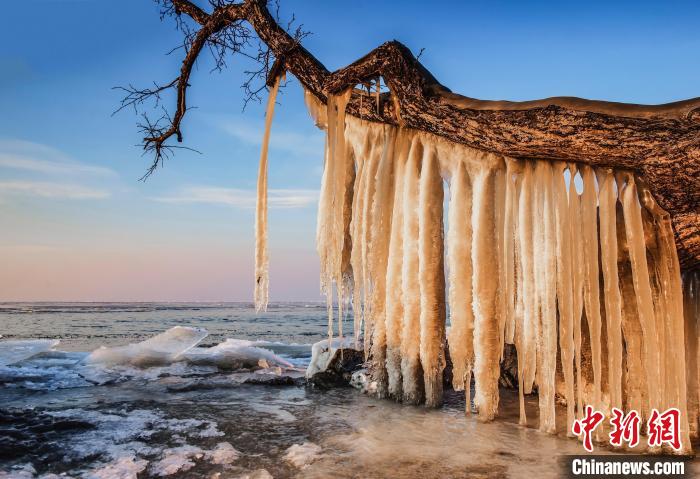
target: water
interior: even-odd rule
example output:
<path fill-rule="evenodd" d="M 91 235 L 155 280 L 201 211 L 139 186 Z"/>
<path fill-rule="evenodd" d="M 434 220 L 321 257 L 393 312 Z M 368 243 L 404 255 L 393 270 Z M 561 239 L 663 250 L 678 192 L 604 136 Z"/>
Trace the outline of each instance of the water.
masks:
<path fill-rule="evenodd" d="M 271 304 L 267 313 L 254 315 L 252 304 L 5 304 L 0 306 L 0 332 L 4 339 L 60 339 L 59 352 L 48 352 L 0 369 L 0 477 L 35 477 L 50 473 L 79 477 L 177 477 L 197 478 L 270 477 L 278 478 L 365 477 L 560 477 L 559 455 L 582 453 L 580 443 L 563 437 L 564 424 L 560 409 L 558 436 L 551 436 L 518 426 L 517 393 L 503 389 L 498 420 L 485 424 L 464 415 L 464 395 L 448 391 L 445 408 L 438 410 L 404 406 L 371 398 L 351 388 L 322 391 L 305 387 L 299 379 L 310 358 L 311 344 L 326 337 L 326 313 L 324 304 Z M 174 326 L 205 328 L 210 334 L 197 346 L 210 347 L 229 338 L 248 339 L 250 344 L 271 350 L 293 366 L 244 371 L 190 361 L 178 361 L 148 366 L 86 364 L 87 353 L 103 345 L 113 347 L 143 341 Z M 537 398 L 528 398 L 528 417 L 536 422 Z"/>

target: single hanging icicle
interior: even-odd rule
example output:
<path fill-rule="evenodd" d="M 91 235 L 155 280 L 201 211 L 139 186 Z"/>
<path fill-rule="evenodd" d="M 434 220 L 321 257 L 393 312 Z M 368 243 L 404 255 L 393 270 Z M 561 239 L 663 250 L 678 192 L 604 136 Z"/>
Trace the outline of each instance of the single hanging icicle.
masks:
<path fill-rule="evenodd" d="M 541 328 L 540 326 L 541 346 L 538 350 L 540 372 L 538 376 L 538 396 L 540 408 L 540 430 L 549 433 L 555 433 L 555 390 L 557 346 L 556 287 L 556 235 L 552 169 L 551 162 L 538 162 L 537 174 L 538 178 L 538 185 L 542 198 L 542 231 L 543 239 L 540 256 L 542 272 L 542 288 L 539 294 Z"/>
<path fill-rule="evenodd" d="M 642 331 L 643 341 L 643 354 L 647 387 L 648 410 L 659 407 L 661 400 L 664 396 L 660 379 L 660 366 L 658 352 L 656 345 L 657 335 L 647 261 L 644 230 L 642 224 L 641 207 L 638 200 L 635 182 L 632 174 L 626 174 L 621 196 L 623 205 L 627 242 L 632 269 L 632 274 L 637 306 L 637 311 Z"/>
<path fill-rule="evenodd" d="M 420 358 L 424 375 L 425 403 L 427 407 L 437 407 L 442 404 L 443 382 L 445 330 L 445 285 L 443 240 L 443 182 L 440 175 L 438 159 L 434 150 L 428 149 L 424 154 L 424 159 L 421 170 L 419 201 L 419 275 L 420 297 Z"/>
<path fill-rule="evenodd" d="M 506 221 L 506 169 L 504 163 L 494 170 L 494 199 L 493 203 L 495 222 L 496 257 L 498 268 L 498 276 L 499 292 L 497 296 L 497 302 L 499 325 L 498 323 L 499 362 L 503 360 L 506 323 L 507 318 L 506 309 L 506 296 L 505 292 L 507 279 L 507 274 L 505 260 L 505 234 L 504 229 Z"/>
<path fill-rule="evenodd" d="M 351 263 L 353 274 L 353 291 L 352 295 L 353 311 L 353 329 L 355 341 L 355 348 L 359 348 L 359 343 L 364 314 L 363 294 L 364 288 L 363 277 L 364 279 L 362 256 L 363 247 L 362 240 L 364 236 L 364 219 L 363 215 L 364 209 L 363 202 L 365 198 L 364 192 L 367 184 L 367 159 L 371 146 L 368 135 L 364 135 L 362 147 L 355 151 L 356 171 L 352 209 L 351 232 L 352 239 L 351 250 Z"/>
<path fill-rule="evenodd" d="M 518 200 L 518 230 L 516 240 L 516 248 L 518 252 L 520 277 L 518 281 L 519 288 L 518 293 L 519 300 L 522 304 L 522 317 L 518 319 L 519 331 L 517 331 L 518 371 L 520 410 L 520 425 L 527 425 L 524 402 L 524 394 L 531 394 L 536 368 L 535 320 L 536 322 L 535 281 L 533 259 L 534 255 L 533 234 L 533 193 L 534 187 L 533 166 L 531 161 L 526 161 L 523 166 L 523 171 Z"/>
<path fill-rule="evenodd" d="M 403 312 L 402 285 L 403 239 L 403 205 L 404 177 L 405 165 L 410 146 L 410 137 L 401 129 L 397 132 L 396 147 L 396 169 L 394 179 L 394 194 L 386 284 L 386 364 L 389 396 L 398 400 L 402 400 L 401 351 L 401 336 Z"/>
<path fill-rule="evenodd" d="M 384 147 L 383 130 L 381 126 L 370 129 L 372 147 L 367 162 L 367 184 L 364 189 L 363 210 L 362 217 L 364 224 L 362 228 L 361 251 L 363 294 L 363 303 L 364 347 L 365 357 L 369 358 L 371 343 L 373 335 L 375 314 L 373 301 L 375 288 L 372 267 L 373 252 L 371 248 L 372 235 L 374 234 L 373 228 L 377 220 L 373 206 L 375 197 L 377 193 L 376 186 L 377 172 L 379 168 Z"/>
<path fill-rule="evenodd" d="M 472 234 L 471 216 L 472 204 L 472 193 L 465 165 L 459 160 L 450 182 L 450 197 L 448 213 L 448 224 L 447 253 L 449 268 L 449 282 L 450 328 L 448 340 L 450 356 L 453 365 L 452 382 L 454 390 L 464 390 L 466 398 L 466 412 L 471 413 L 471 377 L 474 358 L 473 339 L 474 320 L 472 305 L 472 260 L 471 256 Z"/>
<path fill-rule="evenodd" d="M 255 234 L 256 241 L 255 248 L 255 277 L 254 300 L 256 313 L 267 309 L 269 294 L 269 262 L 267 242 L 267 196 L 268 156 L 269 139 L 276 98 L 283 74 L 276 77 L 274 84 L 269 94 L 265 120 L 265 129 L 261 149 L 257 186 Z"/>
<path fill-rule="evenodd" d="M 481 420 L 488 421 L 493 419 L 497 412 L 499 396 L 498 387 L 498 380 L 500 373 L 499 328 L 500 324 L 498 290 L 498 262 L 494 246 L 496 241 L 496 216 L 492 206 L 495 195 L 495 165 L 480 165 L 474 173 L 472 184 L 473 189 L 472 228 L 474 232 L 472 244 L 473 283 L 474 299 L 474 369 L 475 385 L 474 404 Z"/>
<path fill-rule="evenodd" d="M 372 288 L 371 297 L 372 324 L 374 324 L 371 349 L 373 365 L 372 376 L 377 385 L 377 395 L 381 398 L 387 396 L 388 382 L 386 363 L 387 331 L 386 322 L 386 289 L 388 261 L 394 191 L 395 146 L 396 128 L 389 126 L 382 126 L 383 148 L 376 175 L 375 184 L 375 193 L 372 206 L 372 224 L 370 228 L 371 235 L 368 255 Z"/>
<path fill-rule="evenodd" d="M 615 408 L 622 409 L 622 368 L 623 348 L 621 324 L 622 320 L 622 310 L 618 276 L 617 260 L 618 250 L 616 227 L 616 197 L 614 189 L 615 183 L 614 175 L 610 169 L 599 169 L 596 171 L 599 188 L 599 204 L 601 259 L 604 282 L 604 297 L 606 315 L 608 366 L 608 387 L 610 395 L 610 406 Z"/>
<path fill-rule="evenodd" d="M 632 270 L 627 244 L 626 230 L 622 204 L 617 202 L 617 242 L 619 246 L 618 269 L 622 303 L 622 328 L 625 346 L 625 352 L 624 359 L 626 364 L 625 385 L 626 406 L 625 410 L 629 411 L 634 410 L 639 411 L 643 422 L 649 417 L 645 368 L 643 357 L 643 335 L 637 310 L 637 298 L 634 288 Z M 624 182 L 620 176 L 616 175 L 618 195 L 621 199 Z"/>
<path fill-rule="evenodd" d="M 350 302 L 353 297 L 354 284 L 352 264 L 352 212 L 354 196 L 354 187 L 356 178 L 355 163 L 350 145 L 346 143 L 345 148 L 346 173 L 345 175 L 345 195 L 342 213 L 343 217 L 343 237 L 340 270 L 339 301 L 343 303 L 339 305 L 339 315 L 338 334 L 340 343 L 343 344 L 343 323 L 349 311 Z"/>
<path fill-rule="evenodd" d="M 561 361 L 565 385 L 565 393 L 567 408 L 567 425 L 572 425 L 575 418 L 575 406 L 576 402 L 574 376 L 574 338 L 573 297 L 574 293 L 572 271 L 572 257 L 571 250 L 572 244 L 567 187 L 564 172 L 568 166 L 564 163 L 556 162 L 554 168 L 554 194 L 556 225 L 557 301 L 559 316 L 559 341 Z M 573 435 L 569 427 L 567 427 L 567 435 Z M 574 188 L 572 177 L 570 188 Z"/>
<path fill-rule="evenodd" d="M 584 242 L 584 265 L 585 269 L 584 284 L 584 302 L 587 322 L 589 329 L 592 358 L 594 386 L 593 393 L 593 408 L 601 409 L 602 362 L 601 351 L 601 327 L 602 321 L 600 313 L 598 250 L 597 215 L 597 198 L 595 186 L 595 180 L 592 168 L 586 165 L 582 166 L 584 188 L 581 200 L 581 206 L 582 230 Z"/>
<path fill-rule="evenodd" d="M 582 236 L 581 201 L 580 197 L 576 190 L 575 181 L 578 169 L 576 164 L 571 163 L 568 165 L 570 173 L 569 198 L 569 215 L 571 235 L 572 292 L 574 351 L 574 357 L 576 369 L 576 393 L 577 417 L 583 417 L 583 393 L 584 388 L 582 382 L 582 327 L 583 293 L 585 271 L 584 262 L 584 241 Z"/>
<path fill-rule="evenodd" d="M 504 271 L 503 275 L 505 283 L 504 290 L 504 319 L 505 323 L 504 342 L 510 344 L 514 344 L 514 340 L 516 320 L 516 304 L 515 243 L 515 236 L 517 220 L 517 184 L 522 168 L 520 160 L 506 159 L 505 192 L 505 208 L 503 242 L 503 259 Z"/>
<path fill-rule="evenodd" d="M 415 136 L 412 143 L 408 160 L 404 174 L 403 209 L 404 211 L 402 277 L 403 323 L 401 346 L 403 401 L 409 404 L 420 404 L 424 399 L 423 376 L 420 360 L 420 289 L 416 279 L 419 274 L 419 224 L 417 207 L 419 196 L 419 183 L 421 160 L 423 149 L 419 137 Z"/>

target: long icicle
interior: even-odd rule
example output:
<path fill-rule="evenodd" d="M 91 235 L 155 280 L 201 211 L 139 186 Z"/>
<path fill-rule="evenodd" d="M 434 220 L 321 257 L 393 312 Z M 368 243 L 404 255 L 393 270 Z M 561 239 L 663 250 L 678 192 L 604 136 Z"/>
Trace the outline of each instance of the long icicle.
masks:
<path fill-rule="evenodd" d="M 551 162 L 540 162 L 540 173 L 543 200 L 542 204 L 543 212 L 543 234 L 544 240 L 542 245 L 543 259 L 542 263 L 544 284 L 540 300 L 541 308 L 541 335 L 542 339 L 541 362 L 542 367 L 539 376 L 538 391 L 540 407 L 540 430 L 549 433 L 555 433 L 555 405 L 554 401 L 555 393 L 557 344 L 556 281 L 556 242 L 555 209 L 553 190 L 553 179 Z"/>
<path fill-rule="evenodd" d="M 524 394 L 531 394 L 536 367 L 535 326 L 535 304 L 533 252 L 533 197 L 534 183 L 532 162 L 525 161 L 518 201 L 518 224 L 517 247 L 519 253 L 521 278 L 518 283 L 521 287 L 518 292 L 522 306 L 522 317 L 519 321 L 520 327 L 518 333 L 518 370 L 520 409 L 520 425 L 526 425 L 527 421 L 524 403 Z"/>
<path fill-rule="evenodd" d="M 269 139 L 276 98 L 283 74 L 275 78 L 274 84 L 269 93 L 265 121 L 265 129 L 261 149 L 257 185 L 256 217 L 255 226 L 255 277 L 254 300 L 256 312 L 266 311 L 269 297 L 269 263 L 267 233 L 267 198 L 268 156 Z"/>
<path fill-rule="evenodd" d="M 386 316 L 386 276 L 391 228 L 391 221 L 394 181 L 396 128 L 389 126 L 382 126 L 384 144 L 375 179 L 375 193 L 372 206 L 372 220 L 369 252 L 370 272 L 370 280 L 372 285 L 371 302 L 372 321 L 374 326 L 371 346 L 373 366 L 372 375 L 377 384 L 377 394 L 380 398 L 387 396 L 388 382 L 386 364 L 386 343 L 387 339 Z"/>
<path fill-rule="evenodd" d="M 474 314 L 474 348 L 475 356 L 474 369 L 475 385 L 474 404 L 478 412 L 480 420 L 489 421 L 495 417 L 499 402 L 498 380 L 500 371 L 499 328 L 500 323 L 498 297 L 498 261 L 494 249 L 496 237 L 496 219 L 494 210 L 491 206 L 495 195 L 495 168 L 490 165 L 480 165 L 473 177 L 473 193 L 472 230 L 478 233 L 472 237 L 472 262 L 474 266 L 473 287 L 475 300 L 473 304 Z"/>
<path fill-rule="evenodd" d="M 419 201 L 419 275 L 420 297 L 420 358 L 424 375 L 425 403 L 427 407 L 437 407 L 442 404 L 443 388 L 443 371 L 445 364 L 444 352 L 445 334 L 445 292 L 443 220 L 443 184 L 435 151 L 429 148 L 424 154 L 424 159 L 421 170 Z"/>
<path fill-rule="evenodd" d="M 472 264 L 471 251 L 472 235 L 471 214 L 472 193 L 465 165 L 459 160 L 450 182 L 450 197 L 448 213 L 448 236 L 447 240 L 449 273 L 450 330 L 448 340 L 450 356 L 453 365 L 452 382 L 454 390 L 465 390 L 466 412 L 471 414 L 471 377 L 474 358 L 473 339 L 474 319 L 472 305 Z"/>
<path fill-rule="evenodd" d="M 346 232 L 349 227 L 345 222 L 350 219 L 345 214 L 345 202 L 347 198 L 347 192 L 346 188 L 352 184 L 349 164 L 352 160 L 348 157 L 345 138 L 345 111 L 353 90 L 349 89 L 336 97 L 333 102 L 328 103 L 328 117 L 335 115 L 334 121 L 329 122 L 328 139 L 333 145 L 329 148 L 333 163 L 333 170 L 332 203 L 330 217 L 329 261 L 331 270 L 330 274 L 336 290 L 339 338 L 342 344 L 342 325 L 344 310 L 344 293 L 346 289 L 346 271 L 343 266 Z M 332 310 L 329 316 L 332 329 Z M 332 309 L 332 290 L 330 297 Z M 328 337 L 332 340 L 332 331 Z M 331 124 L 334 130 L 331 135 Z"/>
<path fill-rule="evenodd" d="M 356 162 L 356 174 L 353 188 L 354 192 L 352 206 L 351 235 L 352 239 L 351 248 L 351 263 L 353 274 L 353 291 L 352 295 L 353 313 L 353 331 L 356 349 L 358 349 L 361 335 L 361 330 L 364 314 L 363 293 L 364 287 L 363 281 L 362 244 L 364 221 L 363 212 L 364 190 L 367 183 L 367 158 L 370 147 L 369 135 L 364 135 L 363 143 L 359 151 L 355 151 L 354 157 Z"/>
<path fill-rule="evenodd" d="M 626 398 L 625 405 L 628 411 L 635 410 L 639 412 L 643 421 L 647 419 L 649 415 L 647 395 L 646 376 L 644 372 L 645 366 L 643 356 L 643 336 L 637 306 L 637 296 L 634 289 L 632 270 L 627 242 L 626 230 L 622 204 L 618 201 L 616 210 L 617 222 L 617 242 L 619 246 L 618 271 L 622 302 L 622 328 L 625 347 L 624 359 L 626 364 L 625 385 Z M 616 177 L 618 196 L 622 200 L 623 183 L 621 177 Z"/>
<path fill-rule="evenodd" d="M 419 174 L 423 149 L 418 137 L 414 137 L 404 175 L 404 218 L 403 231 L 404 245 L 402 267 L 402 279 L 403 321 L 401 349 L 402 360 L 403 398 L 404 402 L 410 404 L 419 404 L 423 401 L 424 393 L 419 353 L 420 349 L 420 290 L 416 279 L 419 273 L 418 253 L 419 249 L 419 228 L 417 207 L 419 195 Z"/>
<path fill-rule="evenodd" d="M 572 163 L 569 166 L 570 175 L 569 196 L 569 212 L 571 236 L 572 278 L 573 333 L 574 337 L 574 357 L 576 369 L 576 393 L 577 417 L 582 417 L 583 413 L 582 357 L 582 320 L 583 298 L 583 286 L 585 273 L 584 262 L 584 250 L 581 226 L 581 205 L 580 197 L 577 192 L 575 183 L 578 169 L 576 164 Z"/>
<path fill-rule="evenodd" d="M 664 366 L 663 375 L 667 378 L 666 407 L 676 407 L 680 412 L 681 452 L 686 453 L 690 451 L 690 437 L 688 425 L 686 363 L 678 360 L 678 354 L 684 355 L 684 351 L 687 343 L 685 338 L 681 276 L 672 227 L 669 215 L 657 205 L 650 191 L 643 186 L 639 186 L 640 201 L 654 217 L 654 230 L 656 234 L 657 260 L 655 264 L 655 275 L 660 279 L 665 315 L 656 318 L 665 331 L 665 344 L 660 350 L 663 355 L 659 363 Z"/>
<path fill-rule="evenodd" d="M 401 332 L 403 313 L 402 284 L 402 269 L 404 244 L 403 239 L 403 206 L 404 176 L 405 166 L 410 145 L 410 137 L 401 129 L 397 132 L 396 149 L 396 167 L 394 179 L 395 184 L 388 259 L 386 293 L 386 364 L 388 384 L 388 395 L 398 400 L 402 400 L 401 349 Z"/>
<path fill-rule="evenodd" d="M 658 354 L 656 346 L 657 335 L 647 261 L 644 230 L 642 225 L 641 208 L 638 200 L 636 187 L 633 175 L 627 173 L 622 193 L 622 200 L 625 222 L 625 228 L 632 270 L 633 282 L 637 300 L 637 311 L 640 321 L 643 339 L 643 353 L 645 372 L 647 379 L 647 391 L 648 409 L 659 407 L 660 399 L 664 396 L 660 381 L 660 367 Z"/>
<path fill-rule="evenodd" d="M 618 249 L 616 227 L 616 198 L 614 189 L 615 181 L 612 171 L 608 169 L 599 169 L 596 171 L 599 188 L 599 213 L 601 256 L 602 269 L 604 282 L 604 297 L 607 331 L 608 371 L 608 387 L 610 395 L 610 406 L 615 408 L 622 409 L 622 367 L 623 349 L 621 323 L 622 310 L 618 276 L 617 261 Z"/>
<path fill-rule="evenodd" d="M 573 298 L 574 290 L 573 286 L 571 249 L 572 245 L 567 186 L 564 175 L 567 164 L 558 162 L 555 166 L 554 177 L 554 188 L 556 227 L 557 283 L 557 302 L 559 314 L 559 341 L 561 361 L 565 385 L 565 393 L 567 408 L 567 425 L 573 424 L 575 413 L 574 353 L 575 347 L 574 341 Z M 569 427 L 567 427 L 567 435 L 573 435 Z M 573 182 L 570 188 L 574 188 Z"/>
<path fill-rule="evenodd" d="M 584 165 L 582 169 L 584 187 L 581 205 L 582 228 L 584 243 L 584 264 L 585 268 L 584 285 L 584 302 L 587 322 L 589 329 L 592 358 L 594 386 L 593 393 L 593 408 L 601 409 L 602 364 L 601 349 L 601 324 L 599 286 L 599 269 L 597 221 L 597 198 L 595 186 L 595 178 L 591 167 Z"/>
<path fill-rule="evenodd" d="M 363 210 L 362 217 L 363 222 L 361 239 L 361 251 L 363 294 L 364 347 L 365 357 L 369 358 L 373 333 L 375 314 L 373 310 L 373 293 L 374 289 L 371 260 L 373 253 L 371 249 L 371 240 L 374 233 L 373 227 L 376 223 L 375 211 L 373 207 L 377 184 L 376 179 L 384 148 L 383 131 L 381 127 L 370 129 L 372 147 L 366 160 L 367 166 L 364 191 L 364 199 L 362 203 Z"/>
<path fill-rule="evenodd" d="M 504 339 L 505 343 L 514 344 L 516 317 L 516 303 L 515 244 L 515 236 L 517 220 L 517 183 L 523 166 L 518 160 L 506 159 L 505 192 L 505 207 L 503 243 L 503 254 L 504 276 L 505 285 L 503 289 L 505 308 L 504 320 L 505 324 Z"/>

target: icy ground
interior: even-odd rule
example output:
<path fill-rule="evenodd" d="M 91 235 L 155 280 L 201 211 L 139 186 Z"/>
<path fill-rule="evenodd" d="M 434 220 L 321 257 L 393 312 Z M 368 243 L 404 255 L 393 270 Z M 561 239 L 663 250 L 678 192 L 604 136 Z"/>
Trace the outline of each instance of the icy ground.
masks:
<path fill-rule="evenodd" d="M 0 368 L 0 478 L 68 477 L 85 478 L 203 478 L 448 477 L 559 477 L 558 455 L 581 453 L 579 443 L 518 426 L 517 394 L 502 390 L 502 418 L 486 425 L 464 415 L 463 394 L 448 393 L 446 407 L 440 410 L 404 406 L 371 398 L 352 389 L 316 390 L 303 386 L 304 366 L 311 361 L 311 345 L 305 346 L 308 355 L 275 353 L 289 350 L 291 346 L 260 341 L 226 340 L 209 347 L 197 346 L 204 336 L 200 329 L 180 328 L 140 343 L 87 353 L 60 352 L 60 344 L 43 343 L 25 344 L 28 357 L 18 359 L 15 347 L 11 363 Z M 536 417 L 536 398 L 529 398 L 530 417 Z M 4 349 L 0 340 L 0 358 Z"/>

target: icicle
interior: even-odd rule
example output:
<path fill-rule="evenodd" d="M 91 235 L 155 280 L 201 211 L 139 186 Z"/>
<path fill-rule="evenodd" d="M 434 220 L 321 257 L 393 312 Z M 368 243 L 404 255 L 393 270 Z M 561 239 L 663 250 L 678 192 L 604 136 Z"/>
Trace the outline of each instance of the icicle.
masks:
<path fill-rule="evenodd" d="M 403 314 L 402 283 L 403 237 L 403 218 L 404 204 L 403 200 L 405 164 L 410 146 L 410 137 L 400 129 L 397 134 L 396 145 L 396 169 L 394 179 L 395 184 L 388 261 L 386 285 L 386 364 L 389 396 L 398 399 L 402 399 L 401 352 L 401 331 Z"/>
<path fill-rule="evenodd" d="M 657 335 L 647 261 L 644 231 L 642 225 L 641 209 L 637 196 L 636 186 L 632 175 L 628 173 L 625 177 L 626 184 L 622 190 L 622 201 L 624 213 L 626 237 L 632 269 L 632 274 L 637 306 L 637 311 L 641 327 L 643 339 L 643 354 L 645 373 L 647 380 L 647 389 L 648 409 L 659 406 L 660 399 L 664 397 L 660 381 L 660 372 L 658 352 L 655 344 Z"/>
<path fill-rule="evenodd" d="M 622 367 L 623 349 L 621 325 L 621 299 L 618 278 L 617 259 L 618 251 L 616 227 L 616 197 L 614 189 L 615 181 L 612 171 L 608 169 L 600 169 L 596 171 L 599 188 L 599 212 L 601 262 L 604 281 L 604 299 L 606 316 L 607 336 L 608 371 L 608 387 L 610 395 L 610 406 L 615 408 L 622 409 Z"/>
<path fill-rule="evenodd" d="M 496 242 L 496 219 L 494 210 L 491 206 L 494 200 L 495 190 L 495 172 L 493 166 L 481 165 L 474 174 L 472 182 L 473 190 L 472 226 L 474 233 L 472 240 L 473 288 L 474 294 L 473 308 L 474 312 L 474 369 L 475 385 L 474 404 L 481 420 L 488 421 L 494 418 L 497 410 L 499 397 L 498 388 L 498 380 L 500 372 L 499 361 L 499 324 L 500 326 L 498 291 L 498 261 L 494 249 Z"/>
<path fill-rule="evenodd" d="M 540 263 L 541 277 L 539 296 L 538 300 L 540 307 L 540 334 L 541 342 L 537 354 L 541 358 L 538 365 L 538 392 L 540 408 L 540 430 L 549 433 L 555 433 L 555 405 L 554 401 L 556 372 L 557 340 L 556 293 L 556 236 L 552 168 L 550 162 L 538 162 L 536 171 L 538 188 L 541 198 L 541 226 L 542 240 L 541 247 L 536 248 L 536 260 Z"/>
<path fill-rule="evenodd" d="M 442 404 L 445 334 L 445 284 L 443 243 L 443 182 L 440 174 L 438 161 L 434 150 L 430 149 L 425 152 L 421 170 L 419 201 L 419 275 L 420 297 L 420 358 L 423 369 L 424 377 L 425 403 L 427 407 L 437 407 Z"/>
<path fill-rule="evenodd" d="M 411 404 L 418 404 L 422 402 L 424 396 L 422 376 L 422 371 L 419 354 L 420 348 L 420 289 L 416 279 L 419 274 L 419 224 L 417 207 L 419 195 L 419 173 L 423 148 L 417 136 L 414 137 L 404 175 L 403 207 L 404 211 L 402 277 L 403 323 L 401 347 L 403 381 L 402 385 L 404 402 Z"/>
<path fill-rule="evenodd" d="M 267 311 L 269 292 L 269 261 L 267 243 L 267 204 L 268 150 L 270 133 L 276 98 L 280 83 L 284 73 L 276 78 L 273 86 L 269 94 L 266 110 L 265 127 L 261 150 L 257 186 L 255 236 L 256 240 L 255 251 L 255 278 L 254 299 L 256 312 Z"/>
<path fill-rule="evenodd" d="M 634 290 L 632 268 L 628 252 L 626 231 L 622 205 L 619 201 L 616 208 L 617 218 L 617 242 L 619 246 L 618 261 L 619 282 L 622 301 L 622 328 L 625 345 L 625 354 L 623 358 L 626 364 L 625 384 L 626 410 L 638 410 L 643 420 L 648 418 L 649 411 L 648 406 L 646 378 L 644 371 L 642 330 L 637 311 L 637 298 Z M 620 198 L 624 184 L 619 177 L 616 178 L 618 194 Z"/>
<path fill-rule="evenodd" d="M 654 263 L 656 275 L 662 290 L 663 315 L 657 315 L 658 329 L 663 329 L 665 342 L 659 349 L 661 353 L 660 364 L 664 368 L 663 374 L 666 379 L 666 407 L 675 407 L 680 411 L 682 452 L 690 452 L 690 442 L 687 409 L 686 363 L 677 361 L 679 352 L 683 352 L 687 343 L 685 338 L 681 276 L 672 227 L 669 215 L 657 205 L 650 192 L 642 185 L 640 190 L 640 200 L 648 211 L 653 215 L 654 221 L 653 225 L 656 236 L 656 253 L 652 255 L 656 258 Z"/>
<path fill-rule="evenodd" d="M 464 390 L 466 397 L 466 412 L 471 413 L 471 376 L 474 358 L 473 339 L 474 320 L 472 305 L 472 261 L 471 254 L 472 232 L 471 218 L 472 212 L 472 193 L 465 165 L 459 161 L 450 181 L 450 192 L 447 247 L 448 249 L 449 279 L 450 329 L 448 340 L 450 356 L 452 363 L 452 381 L 454 390 Z"/>
<path fill-rule="evenodd" d="M 354 286 L 352 263 L 352 211 L 354 196 L 354 186 L 356 178 L 355 163 L 350 145 L 345 144 L 345 160 L 346 164 L 345 183 L 344 188 L 345 194 L 342 211 L 343 234 L 341 260 L 340 267 L 340 284 L 338 287 L 341 293 L 338 295 L 339 307 L 339 316 L 338 331 L 339 339 L 342 345 L 343 339 L 343 323 L 349 309 L 349 305 Z M 355 337 L 355 342 L 359 339 Z"/>
<path fill-rule="evenodd" d="M 525 426 L 527 422 L 524 405 L 524 394 L 529 394 L 532 390 L 536 370 L 535 315 L 535 284 L 533 258 L 533 189 L 533 164 L 525 161 L 518 201 L 518 224 L 517 249 L 519 253 L 521 278 L 518 284 L 522 287 L 518 292 L 522 302 L 522 317 L 519 321 L 521 325 L 519 329 L 517 346 L 518 356 L 518 372 L 520 403 L 520 424 Z"/>
<path fill-rule="evenodd" d="M 504 339 L 505 343 L 514 344 L 516 307 L 515 300 L 516 285 L 515 266 L 515 235 L 517 220 L 517 188 L 516 181 L 519 181 L 519 174 L 522 169 L 522 165 L 518 160 L 506 159 L 504 228 L 503 241 L 503 259 L 504 271 L 503 276 L 505 284 L 503 289 L 504 303 L 504 318 L 505 324 Z M 518 179 L 513 177 L 518 173 Z"/>
<path fill-rule="evenodd" d="M 570 219 L 567 188 L 564 173 L 567 167 L 566 163 L 556 163 L 554 167 L 554 201 L 556 224 L 557 299 L 559 318 L 559 339 L 561 362 L 565 385 L 565 394 L 567 406 L 567 426 L 572 425 L 575 417 L 574 349 L 574 323 L 573 298 L 574 292 L 572 272 L 573 267 L 571 249 L 572 245 Z M 570 427 L 567 427 L 567 435 L 572 435 Z M 572 177 L 570 188 L 574 188 Z"/>
<path fill-rule="evenodd" d="M 593 375 L 594 382 L 593 389 L 593 406 L 598 409 L 602 409 L 601 396 L 602 367 L 601 346 L 601 325 L 599 287 L 598 243 L 597 222 L 597 202 L 595 186 L 595 180 L 592 168 L 588 166 L 582 166 L 584 188 L 581 200 L 581 206 L 582 230 L 584 242 L 584 265 L 585 269 L 584 284 L 584 302 L 589 332 L 592 355 Z"/>
<path fill-rule="evenodd" d="M 370 251 L 373 228 L 377 221 L 373 207 L 376 190 L 376 178 L 383 150 L 382 129 L 371 129 L 370 135 L 372 147 L 366 161 L 367 165 L 364 192 L 362 219 L 363 223 L 360 240 L 362 269 L 361 269 L 363 288 L 362 294 L 364 331 L 363 335 L 365 339 L 364 344 L 365 358 L 369 357 L 373 333 L 375 313 L 372 309 L 373 305 L 373 296 L 374 286 L 370 259 L 374 253 Z"/>
<path fill-rule="evenodd" d="M 354 192 L 352 206 L 351 235 L 352 239 L 351 246 L 351 263 L 353 274 L 353 292 L 352 296 L 353 306 L 353 330 L 355 341 L 355 347 L 358 348 L 364 314 L 363 295 L 364 288 L 363 277 L 364 279 L 362 257 L 364 230 L 364 207 L 365 191 L 367 183 L 367 159 L 371 146 L 369 135 L 364 135 L 361 147 L 355 151 L 356 173 L 353 190 Z"/>
<path fill-rule="evenodd" d="M 576 370 L 576 391 L 577 417 L 582 417 L 583 411 L 582 357 L 582 326 L 583 292 L 585 271 L 584 264 L 584 241 L 582 236 L 581 219 L 581 201 L 575 186 L 575 178 L 577 174 L 577 165 L 569 164 L 570 177 L 569 194 L 569 211 L 571 234 L 572 285 L 573 289 L 572 299 L 573 311 L 574 355 Z"/>
<path fill-rule="evenodd" d="M 372 353 L 373 368 L 372 375 L 377 384 L 377 395 L 384 398 L 387 394 L 388 383 L 386 363 L 386 275 L 388 264 L 389 245 L 391 229 L 391 219 L 394 183 L 394 159 L 396 131 L 394 127 L 382 126 L 383 148 L 376 175 L 375 184 L 375 192 L 372 204 L 372 223 L 369 229 L 371 234 L 368 252 L 372 289 L 371 296 L 371 309 L 373 329 L 372 343 L 371 347 Z"/>
<path fill-rule="evenodd" d="M 498 311 L 497 315 L 499 319 L 498 328 L 498 340 L 499 362 L 503 360 L 505 333 L 507 316 L 506 311 L 506 276 L 507 274 L 505 260 L 505 234 L 504 230 L 506 219 L 506 170 L 504 163 L 494 170 L 494 197 L 493 204 L 495 220 L 495 239 L 498 276 L 499 292 L 497 296 L 498 303 L 497 307 Z"/>

